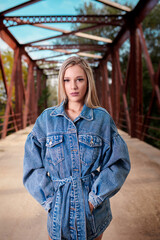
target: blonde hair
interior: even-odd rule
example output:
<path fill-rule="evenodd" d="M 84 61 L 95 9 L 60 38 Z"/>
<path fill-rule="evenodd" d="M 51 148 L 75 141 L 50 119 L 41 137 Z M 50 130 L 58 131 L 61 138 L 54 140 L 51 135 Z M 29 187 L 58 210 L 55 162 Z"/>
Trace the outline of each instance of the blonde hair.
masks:
<path fill-rule="evenodd" d="M 84 102 L 88 107 L 95 108 L 100 106 L 100 105 L 97 94 L 94 80 L 92 70 L 87 61 L 86 60 L 79 57 L 73 56 L 75 57 L 70 57 L 66 60 L 63 63 L 61 67 L 59 72 L 58 83 L 58 104 L 59 104 L 63 101 L 67 101 L 67 96 L 65 92 L 64 83 L 64 76 L 65 72 L 68 68 L 73 66 L 76 65 L 80 66 L 84 71 L 87 77 L 88 85 L 87 92 L 85 96 Z"/>

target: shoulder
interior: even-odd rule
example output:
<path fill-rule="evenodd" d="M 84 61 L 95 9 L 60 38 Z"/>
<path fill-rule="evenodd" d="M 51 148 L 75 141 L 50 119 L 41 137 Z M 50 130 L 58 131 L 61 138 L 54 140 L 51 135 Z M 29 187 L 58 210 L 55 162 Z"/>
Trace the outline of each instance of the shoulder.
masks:
<path fill-rule="evenodd" d="M 101 107 L 95 107 L 97 108 L 93 108 L 93 110 L 95 114 L 99 114 L 99 115 L 110 119 L 111 117 L 109 113 L 105 108 Z"/>
<path fill-rule="evenodd" d="M 59 106 L 57 105 L 55 106 L 54 106 L 47 108 L 42 112 L 40 116 L 42 115 L 46 115 L 52 113 L 52 111 L 53 111 Z"/>
<path fill-rule="evenodd" d="M 52 106 L 54 107 L 47 108 L 38 116 L 33 127 L 32 131 L 38 135 L 42 136 L 45 135 L 45 131 L 47 127 L 48 123 L 50 120 L 50 114 L 54 111 L 57 106 Z"/>
<path fill-rule="evenodd" d="M 38 117 L 36 121 L 40 121 L 44 119 L 47 119 L 50 115 L 58 106 L 56 105 L 57 106 L 50 107 L 45 109 Z"/>
<path fill-rule="evenodd" d="M 117 135 L 118 131 L 115 123 L 112 117 L 106 109 L 102 107 L 96 107 L 98 108 L 94 108 L 95 118 L 97 122 L 98 120 L 98 123 L 101 123 L 104 128 L 107 129 L 108 133 L 110 131 L 112 136 L 115 135 Z"/>

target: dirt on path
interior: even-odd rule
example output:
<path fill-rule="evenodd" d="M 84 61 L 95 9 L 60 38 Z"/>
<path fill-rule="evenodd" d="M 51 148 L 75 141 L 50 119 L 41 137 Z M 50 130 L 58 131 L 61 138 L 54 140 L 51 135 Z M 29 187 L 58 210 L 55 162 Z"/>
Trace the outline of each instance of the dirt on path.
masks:
<path fill-rule="evenodd" d="M 110 225 L 104 233 L 103 240 L 160 240 L 160 151 L 145 143 L 136 139 L 131 139 L 126 133 L 119 131 L 120 133 L 127 143 L 130 155 L 132 168 L 128 177 L 120 192 L 111 198 L 111 203 L 113 219 Z M 43 209 L 30 195 L 25 189 L 22 182 L 23 166 L 24 145 L 26 138 L 32 127 L 30 126 L 11 135 L 0 141 L 0 240 L 47 240 L 47 214 Z"/>

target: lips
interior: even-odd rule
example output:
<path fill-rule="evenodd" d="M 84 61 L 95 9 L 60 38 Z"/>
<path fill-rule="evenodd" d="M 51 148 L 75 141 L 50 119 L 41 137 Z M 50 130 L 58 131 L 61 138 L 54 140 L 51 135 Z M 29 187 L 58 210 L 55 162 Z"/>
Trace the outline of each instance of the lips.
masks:
<path fill-rule="evenodd" d="M 80 93 L 76 92 L 74 92 L 70 94 L 72 95 L 75 96 L 73 95 L 78 95 Z"/>

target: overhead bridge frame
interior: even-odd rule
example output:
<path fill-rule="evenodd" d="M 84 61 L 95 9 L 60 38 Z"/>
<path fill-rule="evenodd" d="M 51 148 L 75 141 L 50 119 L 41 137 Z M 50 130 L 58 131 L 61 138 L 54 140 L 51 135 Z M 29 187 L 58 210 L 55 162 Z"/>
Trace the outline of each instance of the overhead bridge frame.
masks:
<path fill-rule="evenodd" d="M 93 68 L 96 86 L 101 105 L 109 111 L 118 127 L 125 129 L 133 137 L 137 137 L 144 140 L 149 127 L 153 107 L 156 104 L 158 111 L 160 111 L 160 93 L 159 89 L 160 69 L 160 64 L 156 73 L 153 68 L 150 56 L 146 44 L 141 24 L 144 19 L 154 7 L 158 4 L 158 0 L 140 0 L 133 10 L 129 8 L 107 0 L 97 0 L 104 4 L 125 11 L 120 15 L 71 15 L 66 16 L 62 15 L 52 16 L 6 16 L 6 14 L 34 3 L 41 0 L 31 0 L 0 13 L 0 37 L 14 50 L 14 61 L 10 85 L 8 84 L 1 55 L 0 56 L 0 69 L 7 97 L 7 102 L 4 116 L 0 116 L 0 130 L 1 138 L 5 137 L 9 131 L 17 131 L 22 128 L 24 128 L 29 124 L 34 123 L 37 117 L 40 112 L 38 108 L 38 101 L 46 84 L 47 77 L 46 72 L 50 75 L 48 68 L 42 69 L 42 64 L 57 63 L 60 56 L 73 54 L 72 50 L 76 50 L 75 54 L 87 57 Z M 45 28 L 54 31 L 60 32 L 60 34 L 26 43 L 20 44 L 8 29 L 20 26 L 31 25 L 35 27 Z M 142 54 L 144 55 L 150 78 L 152 89 L 152 94 L 147 114 L 143 116 L 143 94 L 142 61 Z M 94 44 L 85 44 L 41 45 L 42 41 L 69 36 L 70 35 L 95 40 Z M 130 47 L 126 76 L 122 75 L 119 52 L 120 48 L 127 39 L 129 39 Z M 106 26 L 120 27 L 115 39 L 88 34 L 87 32 Z M 91 24 L 87 27 L 71 31 L 56 28 L 45 23 L 84 23 Z M 33 60 L 30 56 L 30 52 L 48 50 L 59 53 L 50 56 Z M 28 65 L 28 73 L 27 86 L 25 86 L 22 74 L 22 58 Z M 110 61 L 112 65 L 112 74 L 110 79 L 107 65 Z M 15 107 L 12 100 L 13 89 L 15 86 Z M 54 71 L 53 75 L 57 74 L 57 68 L 55 67 Z M 101 41 L 103 44 L 95 43 Z M 96 67 L 94 63 L 99 63 Z"/>

